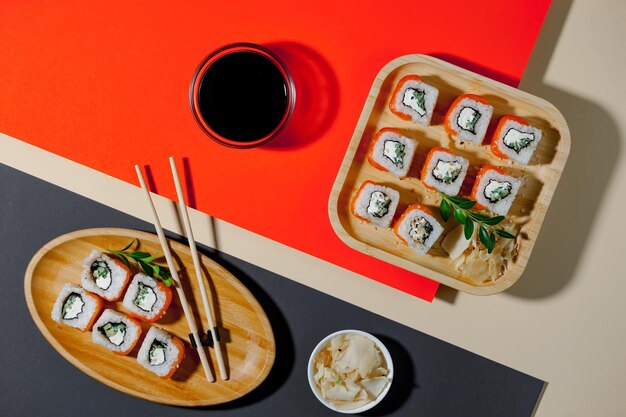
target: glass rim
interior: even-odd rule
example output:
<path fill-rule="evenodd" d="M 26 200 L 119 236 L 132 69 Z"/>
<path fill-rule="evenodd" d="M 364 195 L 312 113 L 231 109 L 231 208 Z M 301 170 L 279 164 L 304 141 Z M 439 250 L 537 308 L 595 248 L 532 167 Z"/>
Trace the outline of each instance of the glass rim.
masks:
<path fill-rule="evenodd" d="M 295 85 L 287 67 L 281 59 L 271 50 L 261 45 L 247 42 L 238 42 L 221 46 L 209 54 L 200 62 L 193 75 L 189 90 L 189 94 L 190 106 L 195 119 L 201 128 L 210 138 L 219 143 L 228 147 L 244 149 L 256 147 L 266 143 L 273 139 L 284 129 L 292 114 L 295 106 L 296 94 Z M 199 91 L 202 78 L 213 63 L 224 56 L 237 52 L 252 52 L 263 56 L 271 61 L 279 70 L 287 85 L 287 106 L 284 115 L 276 127 L 269 133 L 263 137 L 253 141 L 243 142 L 236 141 L 223 137 L 212 129 L 204 119 L 200 111 L 199 104 Z"/>

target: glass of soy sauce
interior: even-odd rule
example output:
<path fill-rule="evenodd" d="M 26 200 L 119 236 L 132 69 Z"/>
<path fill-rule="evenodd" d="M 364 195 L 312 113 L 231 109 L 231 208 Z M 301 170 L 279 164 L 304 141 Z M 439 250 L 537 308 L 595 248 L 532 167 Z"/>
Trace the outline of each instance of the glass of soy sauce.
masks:
<path fill-rule="evenodd" d="M 261 145 L 271 140 L 285 127 L 293 111 L 295 103 L 295 86 L 286 66 L 273 52 L 262 46 L 250 43 L 237 43 L 224 46 L 213 52 L 200 64 L 193 77 L 190 88 L 190 105 L 197 122 L 209 137 L 221 144 L 236 148 L 249 148 Z"/>

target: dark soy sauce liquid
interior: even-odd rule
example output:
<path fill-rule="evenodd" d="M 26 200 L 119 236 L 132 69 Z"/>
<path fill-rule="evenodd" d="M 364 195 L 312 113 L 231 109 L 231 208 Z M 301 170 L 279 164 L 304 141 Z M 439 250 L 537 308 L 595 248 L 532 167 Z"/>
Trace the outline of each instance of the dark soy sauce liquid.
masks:
<path fill-rule="evenodd" d="M 235 52 L 217 59 L 207 70 L 202 78 L 199 90 L 199 108 L 204 119 L 214 132 L 227 139 L 239 142 L 251 142 L 264 138 L 278 126 L 286 113 L 288 102 L 286 82 L 281 72 L 272 61 L 262 55 L 251 52 Z"/>

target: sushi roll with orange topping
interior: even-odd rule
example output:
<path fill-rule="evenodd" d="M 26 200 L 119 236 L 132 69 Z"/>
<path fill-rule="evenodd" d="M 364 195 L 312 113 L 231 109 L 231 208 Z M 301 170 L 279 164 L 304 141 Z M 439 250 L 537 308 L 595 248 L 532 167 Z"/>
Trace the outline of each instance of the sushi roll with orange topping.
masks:
<path fill-rule="evenodd" d="M 80 286 L 73 284 L 66 284 L 60 292 L 54 305 L 51 315 L 52 319 L 57 322 L 72 327 L 74 327 L 84 332 L 89 331 L 98 316 L 102 310 L 103 302 L 101 298 L 91 293 L 86 291 Z"/>
<path fill-rule="evenodd" d="M 83 288 L 100 296 L 108 301 L 116 301 L 120 298 L 130 279 L 131 273 L 128 267 L 120 261 L 112 258 L 96 250 L 92 250 L 89 256 L 83 261 L 84 267 L 81 277 L 81 283 Z"/>
<path fill-rule="evenodd" d="M 491 145 L 491 149 L 494 155 L 498 157 L 511 160 L 523 164 L 527 164 L 537 147 L 542 136 L 542 130 L 530 125 L 527 120 L 517 117 L 508 115 L 501 118 L 492 139 Z"/>
<path fill-rule="evenodd" d="M 139 350 L 136 361 L 149 371 L 157 375 L 163 379 L 169 379 L 176 371 L 184 356 L 185 350 L 185 345 L 181 340 L 162 329 L 157 327 L 151 327 L 146 336 Z"/>
<path fill-rule="evenodd" d="M 518 192 L 521 185 L 521 181 L 510 175 L 505 171 L 497 166 L 485 165 L 480 170 L 477 175 L 472 191 L 472 197 L 477 203 L 475 207 L 479 209 L 488 209 L 498 215 L 506 216 Z"/>
<path fill-rule="evenodd" d="M 383 128 L 373 138 L 368 151 L 367 158 L 370 164 L 376 168 L 390 173 L 400 178 L 406 177 L 414 157 L 417 146 L 415 141 L 402 135 L 398 129 L 390 128 Z"/>
<path fill-rule="evenodd" d="M 406 209 L 400 218 L 395 224 L 393 229 L 395 234 L 405 243 L 418 254 L 422 255 L 426 254 L 442 234 L 444 229 L 441 225 L 432 215 L 429 209 L 419 204 L 413 204 Z"/>
<path fill-rule="evenodd" d="M 448 134 L 455 137 L 458 141 L 463 142 L 467 141 L 479 145 L 482 143 L 485 137 L 489 123 L 493 113 L 493 108 L 485 98 L 474 94 L 466 94 L 458 97 L 451 105 L 445 117 L 444 128 Z"/>
<path fill-rule="evenodd" d="M 451 196 L 456 196 L 460 190 L 468 170 L 469 164 L 468 160 L 460 156 L 454 154 L 451 150 L 440 147 L 434 147 L 429 152 L 422 168 L 421 177 L 422 184 L 430 189 L 435 189 Z"/>
<path fill-rule="evenodd" d="M 356 217 L 373 225 L 388 228 L 391 224 L 400 199 L 399 192 L 392 188 L 381 185 L 371 181 L 365 181 L 360 187 L 352 202 L 352 212 Z"/>
<path fill-rule="evenodd" d="M 172 297 L 172 290 L 163 283 L 142 273 L 138 273 L 134 277 L 126 292 L 123 301 L 123 305 L 130 315 L 144 322 L 152 323 L 161 318 L 166 312 L 170 304 Z"/>
<path fill-rule="evenodd" d="M 94 325 L 92 332 L 92 338 L 93 342 L 120 355 L 127 355 L 131 352 L 138 341 L 142 330 L 140 322 L 121 313 L 111 309 L 106 309 Z"/>
<path fill-rule="evenodd" d="M 422 81 L 420 77 L 416 75 L 407 75 L 399 81 L 393 93 L 389 106 L 392 113 L 404 120 L 412 121 L 425 126 L 429 125 L 432 117 L 439 93 L 438 89 Z"/>

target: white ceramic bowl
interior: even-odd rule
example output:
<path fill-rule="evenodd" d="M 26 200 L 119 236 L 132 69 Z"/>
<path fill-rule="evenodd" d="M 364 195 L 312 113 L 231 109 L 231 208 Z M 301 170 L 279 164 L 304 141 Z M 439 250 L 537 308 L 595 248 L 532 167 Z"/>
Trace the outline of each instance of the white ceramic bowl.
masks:
<path fill-rule="evenodd" d="M 307 375 L 310 387 L 317 399 L 327 407 L 337 412 L 347 414 L 357 414 L 371 409 L 381 402 L 389 391 L 393 381 L 394 369 L 391 356 L 387 348 L 379 339 L 368 333 L 358 330 L 347 329 L 335 332 L 329 335 L 320 341 L 313 351 L 310 357 L 307 368 Z M 315 372 L 314 365 L 314 360 L 317 355 L 329 342 L 332 337 L 341 334 L 358 334 L 368 338 L 374 342 L 381 352 L 387 365 L 389 382 L 377 398 L 361 407 L 346 410 L 342 409 L 337 409 L 327 400 L 323 398 L 321 392 L 314 379 Z"/>

